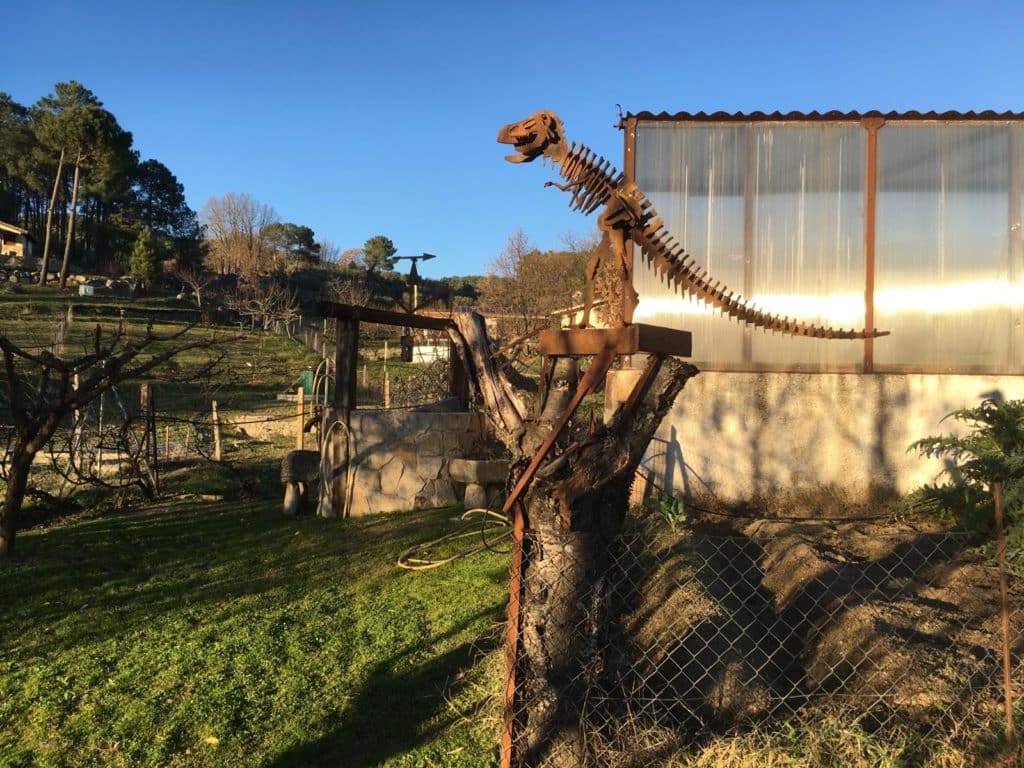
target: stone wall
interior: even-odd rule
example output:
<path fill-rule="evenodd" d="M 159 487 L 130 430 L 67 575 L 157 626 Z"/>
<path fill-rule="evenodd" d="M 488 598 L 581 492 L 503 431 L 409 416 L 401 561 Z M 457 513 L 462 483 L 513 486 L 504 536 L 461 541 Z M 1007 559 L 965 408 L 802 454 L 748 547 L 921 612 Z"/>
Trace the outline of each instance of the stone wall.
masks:
<path fill-rule="evenodd" d="M 951 410 L 978 405 L 982 398 L 997 395 L 1010 399 L 1024 398 L 1024 376 L 841 374 L 775 374 L 703 372 L 687 384 L 650 445 L 642 464 L 657 486 L 675 494 L 694 496 L 709 493 L 725 501 L 740 501 L 782 492 L 828 488 L 859 497 L 871 492 L 905 493 L 920 484 L 935 479 L 941 468 L 939 461 L 923 459 L 906 451 L 911 442 L 926 436 L 957 429 L 954 421 L 939 422 Z M 640 372 L 628 370 L 609 374 L 605 410 L 624 399 Z"/>
<path fill-rule="evenodd" d="M 447 467 L 452 458 L 479 457 L 483 443 L 483 423 L 480 414 L 464 412 L 442 412 L 413 409 L 391 409 L 387 410 L 361 410 L 352 413 L 352 431 L 355 444 L 354 473 L 350 514 L 356 516 L 377 513 L 441 507 L 462 503 L 464 485 L 452 480 Z"/>

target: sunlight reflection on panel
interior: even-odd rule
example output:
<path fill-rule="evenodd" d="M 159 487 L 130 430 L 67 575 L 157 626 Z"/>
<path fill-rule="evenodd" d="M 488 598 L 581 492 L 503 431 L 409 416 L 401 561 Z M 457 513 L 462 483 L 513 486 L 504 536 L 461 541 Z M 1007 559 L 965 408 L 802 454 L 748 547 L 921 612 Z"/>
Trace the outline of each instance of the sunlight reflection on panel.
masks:
<path fill-rule="evenodd" d="M 946 314 L 991 309 L 1020 309 L 1024 302 L 1024 282 L 1011 283 L 1006 280 L 981 280 L 937 286 L 915 286 L 877 291 L 875 295 L 876 310 L 895 315 L 903 313 Z M 861 320 L 864 314 L 864 296 L 862 292 L 822 296 L 787 294 L 756 294 L 749 303 L 764 311 L 796 319 L 848 326 Z M 642 298 L 635 314 L 637 321 L 662 315 L 700 316 L 717 313 L 711 306 L 688 297 L 676 294 L 664 296 L 647 296 Z"/>
<path fill-rule="evenodd" d="M 637 126 L 636 179 L 658 209 L 668 229 L 712 276 L 761 311 L 835 328 L 858 329 L 866 326 L 866 130 L 853 123 L 771 123 L 731 124 L 652 122 Z M 892 333 L 873 344 L 876 369 L 982 370 L 1024 373 L 1024 125 L 996 121 L 890 122 L 879 130 L 873 327 Z M 764 366 L 851 370 L 863 365 L 865 345 L 753 333 L 699 301 L 678 293 L 636 255 L 635 284 L 641 300 L 635 319 L 692 330 L 695 361 L 710 366 Z"/>

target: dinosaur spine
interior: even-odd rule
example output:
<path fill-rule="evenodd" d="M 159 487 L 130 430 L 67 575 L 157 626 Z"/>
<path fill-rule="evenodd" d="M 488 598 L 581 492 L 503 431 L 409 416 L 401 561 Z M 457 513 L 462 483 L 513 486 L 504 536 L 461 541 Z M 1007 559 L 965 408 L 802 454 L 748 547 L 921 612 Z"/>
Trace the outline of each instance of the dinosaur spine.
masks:
<path fill-rule="evenodd" d="M 636 214 L 628 231 L 629 237 L 642 248 L 645 263 L 678 291 L 694 296 L 723 314 L 771 331 L 791 335 L 830 339 L 862 339 L 887 335 L 888 331 L 843 329 L 820 326 L 758 310 L 718 281 L 712 283 L 706 271 L 699 268 L 690 255 L 671 237 L 650 201 L 634 184 L 625 184 L 624 177 L 609 162 L 585 146 L 573 143 L 562 156 L 552 158 L 564 182 L 561 187 L 573 194 L 569 206 L 585 215 L 592 213 L 616 196 Z"/>

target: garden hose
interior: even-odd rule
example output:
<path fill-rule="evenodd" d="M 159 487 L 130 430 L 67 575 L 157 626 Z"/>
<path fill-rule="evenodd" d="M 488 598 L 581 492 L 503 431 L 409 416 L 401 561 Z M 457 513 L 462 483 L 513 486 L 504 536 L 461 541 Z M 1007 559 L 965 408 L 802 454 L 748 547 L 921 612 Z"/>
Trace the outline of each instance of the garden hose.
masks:
<path fill-rule="evenodd" d="M 346 455 L 351 457 L 355 448 L 355 439 L 351 429 L 342 421 L 337 419 L 325 430 L 320 447 L 320 465 L 322 471 L 330 435 L 334 429 L 340 426 L 345 430 L 346 442 Z M 342 508 L 342 518 L 349 518 L 351 511 L 351 505 L 354 492 L 354 485 L 355 475 L 353 462 L 347 460 L 344 504 Z M 320 499 L 326 498 L 327 488 L 330 472 L 320 471 Z"/>
<path fill-rule="evenodd" d="M 491 550 L 494 543 L 512 536 L 512 531 L 509 520 L 504 514 L 484 508 L 474 508 L 466 511 L 459 519 L 466 524 L 462 528 L 432 540 L 414 545 L 401 553 L 397 559 L 397 565 L 402 568 L 415 571 L 431 570 L 460 559 L 468 557 L 486 550 Z M 479 516 L 481 544 L 462 550 L 447 558 L 432 559 L 425 556 L 425 552 L 431 548 L 452 541 L 478 535 L 474 518 Z M 493 539 L 487 540 L 487 528 L 498 527 L 507 529 Z M 467 530 L 471 524 L 473 530 Z"/>

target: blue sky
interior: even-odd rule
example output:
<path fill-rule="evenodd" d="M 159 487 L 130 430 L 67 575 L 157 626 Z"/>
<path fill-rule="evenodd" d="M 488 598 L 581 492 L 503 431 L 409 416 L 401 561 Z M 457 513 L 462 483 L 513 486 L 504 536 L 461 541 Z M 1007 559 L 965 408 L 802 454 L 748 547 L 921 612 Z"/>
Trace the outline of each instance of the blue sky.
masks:
<path fill-rule="evenodd" d="M 432 276 L 481 273 L 519 226 L 540 247 L 559 247 L 562 232 L 589 233 L 595 223 L 569 211 L 563 194 L 541 187 L 550 174 L 542 166 L 510 166 L 494 139 L 500 126 L 546 107 L 561 115 L 571 140 L 582 141 L 622 166 L 622 134 L 614 128 L 617 102 L 630 111 L 888 109 L 1024 109 L 1024 2 L 745 2 L 389 3 L 266 2 L 86 3 L 58 2 L 20 4 L 5 37 L 0 87 L 26 106 L 51 91 L 54 82 L 75 79 L 91 89 L 134 135 L 136 149 L 167 164 L 185 186 L 190 204 L 198 210 L 209 196 L 244 191 L 275 208 L 283 220 L 304 224 L 343 248 L 358 246 L 376 233 L 390 236 L 403 254 L 438 253 L 421 271 Z"/>

